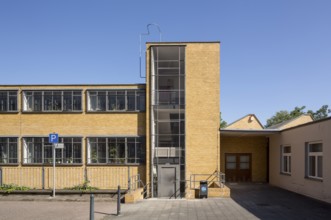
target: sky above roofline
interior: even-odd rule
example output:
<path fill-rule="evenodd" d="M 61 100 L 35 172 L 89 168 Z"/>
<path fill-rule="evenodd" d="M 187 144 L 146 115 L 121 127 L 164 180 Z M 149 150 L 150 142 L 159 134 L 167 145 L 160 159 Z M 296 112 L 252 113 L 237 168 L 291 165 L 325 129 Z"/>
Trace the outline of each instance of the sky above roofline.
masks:
<path fill-rule="evenodd" d="M 291 110 L 296 106 L 305 106 L 309 109 L 316 110 L 325 104 L 331 105 L 329 86 L 331 79 L 331 1 L 289 0 L 269 1 L 262 0 L 246 1 L 241 0 L 227 1 L 166 1 L 144 0 L 138 1 L 100 0 L 96 1 L 74 0 L 69 1 L 61 0 L 54 1 L 32 0 L 1 0 L 0 5 L 0 84 L 120 84 L 145 83 L 145 79 L 139 77 L 139 34 L 147 32 L 146 25 L 150 23 L 157 23 L 162 33 L 162 40 L 179 42 L 196 41 L 221 41 L 221 109 L 223 119 L 230 123 L 243 116 L 252 113 L 256 115 L 263 124 L 278 110 Z M 150 35 L 142 37 L 142 46 L 144 51 L 146 41 L 159 41 L 159 33 L 156 27 L 150 27 Z"/>

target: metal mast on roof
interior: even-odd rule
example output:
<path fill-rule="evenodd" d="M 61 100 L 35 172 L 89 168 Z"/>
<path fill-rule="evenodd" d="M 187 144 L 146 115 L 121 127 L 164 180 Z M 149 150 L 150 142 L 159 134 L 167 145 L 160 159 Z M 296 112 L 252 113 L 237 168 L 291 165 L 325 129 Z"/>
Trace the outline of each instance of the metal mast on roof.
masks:
<path fill-rule="evenodd" d="M 150 35 L 150 26 L 156 26 L 159 32 L 159 40 L 161 43 L 162 39 L 162 33 L 159 25 L 155 23 L 151 23 L 147 25 L 147 33 L 141 33 L 140 36 L 140 58 L 139 56 L 140 62 L 140 68 L 139 66 L 140 72 L 140 78 L 146 78 L 146 76 L 142 76 L 141 73 L 141 65 L 142 49 L 142 36 L 144 35 L 148 36 L 146 35 Z"/>

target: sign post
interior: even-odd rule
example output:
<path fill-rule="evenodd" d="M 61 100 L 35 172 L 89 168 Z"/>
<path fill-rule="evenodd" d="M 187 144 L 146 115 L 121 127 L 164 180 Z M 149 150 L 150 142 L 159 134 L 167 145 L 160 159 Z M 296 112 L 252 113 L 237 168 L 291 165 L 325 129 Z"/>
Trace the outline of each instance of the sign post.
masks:
<path fill-rule="evenodd" d="M 58 142 L 58 134 L 54 133 L 50 134 L 49 135 L 49 143 L 52 143 L 53 153 L 53 197 L 55 197 L 55 184 L 56 180 L 55 163 L 55 158 L 56 160 L 55 151 L 55 146 Z"/>

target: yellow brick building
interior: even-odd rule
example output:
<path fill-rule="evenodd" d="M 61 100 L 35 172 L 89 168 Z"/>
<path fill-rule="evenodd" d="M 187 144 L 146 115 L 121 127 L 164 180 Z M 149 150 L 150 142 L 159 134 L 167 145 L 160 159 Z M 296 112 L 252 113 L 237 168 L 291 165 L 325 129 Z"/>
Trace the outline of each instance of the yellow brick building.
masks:
<path fill-rule="evenodd" d="M 53 158 L 52 147 L 47 136 L 52 133 L 59 133 L 59 142 L 64 144 L 64 149 L 56 149 L 56 188 L 64 189 L 90 180 L 90 185 L 103 189 L 115 189 L 119 184 L 124 188 L 129 188 L 133 182 L 137 184 L 137 175 L 153 197 L 194 197 L 194 187 L 190 186 L 192 174 L 209 175 L 219 170 L 220 164 L 219 128 L 220 72 L 220 42 L 164 42 L 160 43 L 146 43 L 146 84 L 100 85 L 0 85 L 0 184 L 12 183 L 38 189 L 53 188 Z"/>
<path fill-rule="evenodd" d="M 202 195 L 200 180 L 206 181 L 209 188 L 208 196 L 230 196 L 229 189 L 223 185 L 224 178 L 227 182 L 265 182 L 328 202 L 331 197 L 329 168 L 331 118 L 315 121 L 307 114 L 292 120 L 265 129 L 254 114 L 249 114 L 234 122 L 224 129 L 220 129 L 220 42 L 160 42 L 146 44 L 146 84 L 62 85 L 0 85 L 0 185 L 12 183 L 37 189 L 53 189 L 53 161 L 56 165 L 56 189 L 69 188 L 87 181 L 92 186 L 102 189 L 116 189 L 119 184 L 122 189 L 134 189 L 140 186 L 145 187 L 127 194 L 128 200 L 135 201 L 145 189 L 147 196 L 161 198 L 193 198 Z M 64 147 L 57 148 L 53 155 L 53 147 L 49 140 L 49 134 L 59 134 L 59 141 Z"/>

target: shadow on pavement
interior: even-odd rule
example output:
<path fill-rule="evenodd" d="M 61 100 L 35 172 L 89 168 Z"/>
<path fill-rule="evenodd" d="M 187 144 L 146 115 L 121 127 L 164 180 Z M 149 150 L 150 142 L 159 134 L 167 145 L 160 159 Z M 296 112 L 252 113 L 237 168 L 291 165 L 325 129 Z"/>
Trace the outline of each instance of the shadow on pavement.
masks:
<path fill-rule="evenodd" d="M 231 197 L 233 200 L 252 214 L 261 219 L 331 219 L 331 204 L 326 203 L 282 189 L 265 184 L 227 184 L 231 191 Z"/>

